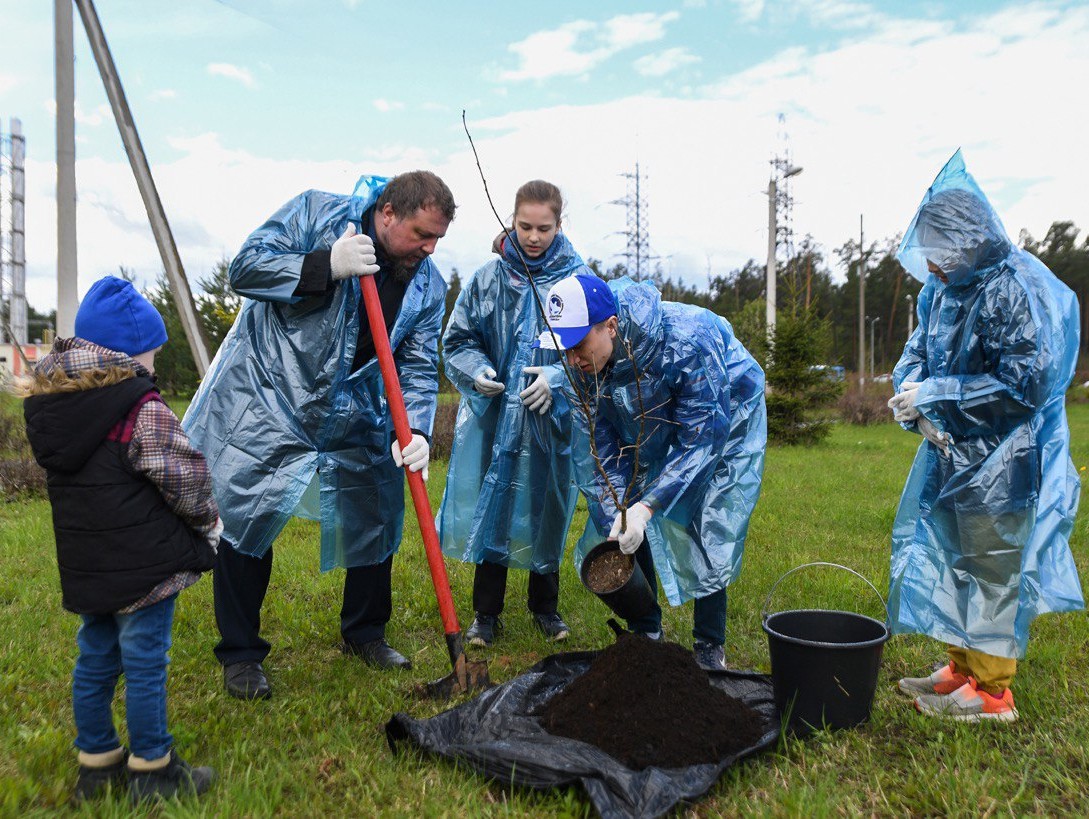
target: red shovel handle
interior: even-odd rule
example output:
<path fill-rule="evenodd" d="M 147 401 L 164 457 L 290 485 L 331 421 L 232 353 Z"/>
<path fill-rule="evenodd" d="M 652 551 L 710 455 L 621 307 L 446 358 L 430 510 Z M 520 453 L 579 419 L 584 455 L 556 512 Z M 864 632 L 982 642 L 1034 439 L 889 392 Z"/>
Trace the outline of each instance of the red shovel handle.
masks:
<path fill-rule="evenodd" d="M 393 421 L 396 434 L 402 450 L 411 442 L 412 435 L 376 286 L 372 276 L 360 276 L 364 303 Z M 445 633 L 450 636 L 460 631 L 428 496 L 421 472 L 410 471 L 405 469 L 422 537 Z"/>

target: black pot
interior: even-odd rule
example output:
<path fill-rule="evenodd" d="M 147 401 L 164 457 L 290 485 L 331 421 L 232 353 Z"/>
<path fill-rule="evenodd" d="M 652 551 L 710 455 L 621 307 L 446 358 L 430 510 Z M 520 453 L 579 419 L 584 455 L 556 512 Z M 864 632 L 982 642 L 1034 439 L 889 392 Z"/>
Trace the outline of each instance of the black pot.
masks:
<path fill-rule="evenodd" d="M 584 585 L 593 592 L 615 613 L 624 620 L 634 620 L 649 614 L 653 611 L 656 600 L 654 591 L 633 556 L 627 556 L 631 572 L 620 587 L 608 592 L 597 592 L 588 584 L 588 576 L 591 566 L 605 554 L 619 551 L 619 543 L 614 540 L 608 540 L 597 545 L 587 554 L 581 566 L 580 577 Z"/>

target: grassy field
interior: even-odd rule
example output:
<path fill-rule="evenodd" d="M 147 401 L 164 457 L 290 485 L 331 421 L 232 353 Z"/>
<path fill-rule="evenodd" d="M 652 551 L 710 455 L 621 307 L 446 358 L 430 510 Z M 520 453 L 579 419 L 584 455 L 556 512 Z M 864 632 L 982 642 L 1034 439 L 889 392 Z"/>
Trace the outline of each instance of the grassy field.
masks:
<path fill-rule="evenodd" d="M 382 725 L 397 710 L 424 717 L 440 708 L 411 698 L 412 683 L 439 677 L 449 670 L 421 543 L 411 521 L 394 570 L 395 613 L 387 635 L 417 666 L 409 673 L 378 673 L 337 651 L 341 573 L 318 574 L 315 525 L 296 520 L 281 537 L 263 622 L 264 633 L 275 645 L 266 665 L 276 690 L 272 701 L 245 704 L 226 697 L 212 652 L 216 636 L 208 578 L 183 594 L 178 606 L 170 682 L 171 727 L 183 756 L 218 769 L 221 781 L 203 801 L 169 805 L 155 812 L 167 816 L 583 816 L 592 813 L 580 791 L 511 791 L 450 764 L 411 753 L 395 756 L 387 748 Z M 1015 689 L 1022 720 L 1014 725 L 953 726 L 919 717 L 893 688 L 897 677 L 921 671 L 943 656 L 937 645 L 920 637 L 896 637 L 887 645 L 871 722 L 858 730 L 817 734 L 804 741 L 783 740 L 777 749 L 728 772 L 707 798 L 683 811 L 688 816 L 907 816 L 1089 815 L 1089 619 L 1084 612 L 1038 619 Z M 727 656 L 732 666 L 768 670 L 766 638 L 759 625 L 764 598 L 777 578 L 792 567 L 816 559 L 843 563 L 865 574 L 883 591 L 887 588 L 889 534 L 899 494 L 919 439 L 889 424 L 865 428 L 840 427 L 818 449 L 769 449 L 763 495 L 752 522 L 743 574 L 730 590 Z M 131 815 L 121 799 L 73 809 L 67 802 L 76 771 L 69 689 L 77 618 L 60 609 L 48 503 L 42 499 L 0 503 L 0 815 Z M 836 606 L 879 616 L 880 604 L 862 583 L 841 572 L 819 569 L 795 575 L 777 590 L 771 609 Z M 506 681 L 555 649 L 534 633 L 525 606 L 524 574 L 511 573 L 505 637 L 486 654 L 494 681 Z M 561 610 L 573 630 L 567 649 L 598 648 L 610 643 L 606 607 L 585 591 L 568 565 L 563 568 Z M 1089 465 L 1089 404 L 1070 407 L 1075 464 Z M 472 578 L 471 566 L 449 564 L 455 599 L 466 626 Z M 691 604 L 666 613 L 667 636 L 690 645 Z M 1083 578 L 1089 577 L 1085 508 L 1075 528 L 1074 549 Z M 438 463 L 430 472 L 433 504 L 440 499 L 445 471 Z"/>

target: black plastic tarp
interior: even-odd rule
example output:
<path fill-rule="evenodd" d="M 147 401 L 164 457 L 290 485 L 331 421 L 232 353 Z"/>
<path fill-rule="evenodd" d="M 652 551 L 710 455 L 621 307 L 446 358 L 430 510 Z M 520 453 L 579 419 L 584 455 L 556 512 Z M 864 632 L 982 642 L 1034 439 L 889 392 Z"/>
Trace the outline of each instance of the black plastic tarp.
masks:
<path fill-rule="evenodd" d="M 710 672 L 711 684 L 748 705 L 766 718 L 766 732 L 756 744 L 715 764 L 694 765 L 682 768 L 633 770 L 590 744 L 546 733 L 532 713 L 588 668 L 599 652 L 571 652 L 549 656 L 515 679 L 486 691 L 471 700 L 428 719 L 417 719 L 397 712 L 386 725 L 387 740 L 394 752 L 402 742 L 468 766 L 498 782 L 544 789 L 581 784 L 601 817 L 655 817 L 664 814 L 681 801 L 692 801 L 704 795 L 728 767 L 775 744 L 780 732 L 780 719 L 775 708 L 771 679 L 766 675 L 741 671 Z"/>

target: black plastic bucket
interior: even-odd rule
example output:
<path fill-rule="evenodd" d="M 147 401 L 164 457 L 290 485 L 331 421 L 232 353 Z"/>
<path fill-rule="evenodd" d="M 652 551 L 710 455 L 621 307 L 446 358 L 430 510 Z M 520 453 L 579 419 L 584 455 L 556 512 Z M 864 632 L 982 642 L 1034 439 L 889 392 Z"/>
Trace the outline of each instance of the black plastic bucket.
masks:
<path fill-rule="evenodd" d="M 891 634 L 886 623 L 858 613 L 818 609 L 791 610 L 768 614 L 767 608 L 773 592 L 784 579 L 795 572 L 813 566 L 829 566 L 845 570 L 862 579 L 877 595 L 887 616 L 884 600 L 877 590 L 865 577 L 845 567 L 829 563 L 809 563 L 791 570 L 777 580 L 765 601 L 762 624 L 768 636 L 772 678 L 776 704 L 782 714 L 790 714 L 790 727 L 800 734 L 815 728 L 850 728 L 868 720 L 877 683 L 883 647 Z"/>
<path fill-rule="evenodd" d="M 588 581 L 588 573 L 593 563 L 604 555 L 611 552 L 619 552 L 619 543 L 614 540 L 607 540 L 592 548 L 581 564 L 580 577 L 584 585 L 604 602 L 612 611 L 625 620 L 633 620 L 649 614 L 654 610 L 655 594 L 634 557 L 626 555 L 631 572 L 621 586 L 610 591 L 599 592 L 592 588 Z"/>

